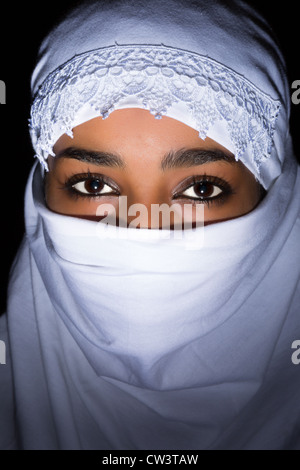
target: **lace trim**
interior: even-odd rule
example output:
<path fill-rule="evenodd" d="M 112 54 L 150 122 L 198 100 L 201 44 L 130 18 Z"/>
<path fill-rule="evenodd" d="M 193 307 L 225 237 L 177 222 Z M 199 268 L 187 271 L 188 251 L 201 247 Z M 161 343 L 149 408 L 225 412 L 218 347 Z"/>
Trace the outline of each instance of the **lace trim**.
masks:
<path fill-rule="evenodd" d="M 116 45 L 76 56 L 50 74 L 45 80 L 38 91 L 31 108 L 30 131 L 33 144 L 38 158 L 47 170 L 46 156 L 52 155 L 58 128 L 60 135 L 66 133 L 71 136 L 75 118 L 79 111 L 87 104 L 98 114 L 105 118 L 126 98 L 133 96 L 141 101 L 143 107 L 159 118 L 166 114 L 174 103 L 184 104 L 197 126 L 200 138 L 204 139 L 215 122 L 221 121 L 225 123 L 235 150 L 236 159 L 240 159 L 246 148 L 250 145 L 252 162 L 258 173 L 261 164 L 271 153 L 275 123 L 280 109 L 280 104 L 261 91 L 241 75 L 207 57 L 163 46 L 122 46 Z"/>

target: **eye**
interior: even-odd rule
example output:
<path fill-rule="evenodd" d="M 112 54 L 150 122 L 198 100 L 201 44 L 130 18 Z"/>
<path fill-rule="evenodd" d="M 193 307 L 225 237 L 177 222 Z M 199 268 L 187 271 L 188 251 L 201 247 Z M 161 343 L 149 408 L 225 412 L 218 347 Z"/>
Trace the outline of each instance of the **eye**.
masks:
<path fill-rule="evenodd" d="M 220 195 L 223 191 L 221 188 L 214 184 L 210 182 L 206 181 L 201 181 L 203 182 L 198 182 L 194 184 L 182 193 L 181 192 L 182 196 L 194 199 L 202 199 L 215 198 L 215 197 Z"/>
<path fill-rule="evenodd" d="M 95 174 L 89 172 L 87 173 L 76 174 L 71 177 L 63 184 L 62 188 L 68 191 L 71 196 L 82 197 L 98 197 L 107 195 L 120 196 L 120 190 L 117 184 L 112 180 L 105 175 Z"/>
<path fill-rule="evenodd" d="M 174 194 L 174 199 L 190 199 L 197 203 L 203 203 L 207 204 L 214 203 L 220 203 L 225 202 L 226 198 L 233 194 L 234 192 L 230 184 L 221 178 L 214 176 L 204 175 L 206 176 L 193 176 L 182 182 L 176 190 Z"/>
<path fill-rule="evenodd" d="M 83 194 L 90 195 L 102 195 L 112 193 L 114 192 L 114 189 L 103 181 L 103 180 L 96 178 L 90 178 L 72 185 L 72 188 L 77 191 Z"/>

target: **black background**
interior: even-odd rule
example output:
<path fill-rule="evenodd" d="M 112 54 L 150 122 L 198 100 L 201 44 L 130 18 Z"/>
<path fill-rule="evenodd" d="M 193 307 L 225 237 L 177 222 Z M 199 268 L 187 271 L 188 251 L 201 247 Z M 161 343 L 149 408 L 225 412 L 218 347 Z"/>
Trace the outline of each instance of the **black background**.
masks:
<path fill-rule="evenodd" d="M 6 310 L 6 293 L 9 270 L 24 233 L 23 210 L 24 190 L 28 174 L 32 166 L 34 153 L 31 146 L 28 131 L 28 122 L 30 103 L 30 76 L 35 64 L 38 47 L 41 41 L 55 22 L 72 6 L 81 2 L 54 0 L 50 2 L 1 2 L 0 59 L 0 79 L 6 83 L 6 105 L 0 105 L 0 117 L 1 141 L 0 152 L 2 177 L 0 186 L 1 208 L 1 271 L 0 314 Z M 274 2 L 267 0 L 253 0 L 249 1 L 262 12 L 272 26 L 277 36 L 287 62 L 289 85 L 295 80 L 300 80 L 300 30 L 299 26 L 300 18 L 299 10 L 296 1 Z M 298 131 L 300 120 L 300 105 L 292 105 L 291 127 L 296 154 L 300 156 L 300 138 Z"/>

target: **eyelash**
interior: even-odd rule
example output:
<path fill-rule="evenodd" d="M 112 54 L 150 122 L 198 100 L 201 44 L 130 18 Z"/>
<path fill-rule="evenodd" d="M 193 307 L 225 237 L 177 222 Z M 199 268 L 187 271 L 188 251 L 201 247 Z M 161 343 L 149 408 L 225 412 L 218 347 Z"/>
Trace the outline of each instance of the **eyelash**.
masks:
<path fill-rule="evenodd" d="M 89 173 L 76 174 L 67 179 L 67 181 L 62 185 L 61 189 L 69 191 L 70 196 L 74 197 L 75 199 L 82 198 L 96 199 L 105 195 L 119 195 L 119 191 L 118 188 L 113 186 L 113 182 L 108 178 L 102 175 L 88 172 Z M 94 194 L 82 193 L 78 190 L 73 187 L 79 183 L 88 181 L 90 180 L 96 180 L 103 184 L 108 185 L 113 190 L 109 193 L 105 194 Z"/>
<path fill-rule="evenodd" d="M 194 204 L 205 204 L 208 206 L 213 203 L 214 204 L 221 204 L 230 196 L 234 194 L 234 191 L 230 183 L 225 180 L 218 177 L 204 174 L 199 176 L 194 176 L 180 184 L 180 187 L 174 192 L 173 199 L 185 199 L 192 200 Z M 198 184 L 202 184 L 208 183 L 219 188 L 222 192 L 214 197 L 202 198 L 200 197 L 196 198 L 188 197 L 181 194 L 184 192 Z"/>
<path fill-rule="evenodd" d="M 226 198 L 234 193 L 234 192 L 230 184 L 225 180 L 218 177 L 204 174 L 206 175 L 194 176 L 183 182 L 180 185 L 173 193 L 173 199 L 186 199 L 192 201 L 192 204 L 205 204 L 208 206 L 211 204 L 222 204 Z M 67 181 L 62 185 L 62 189 L 67 190 L 71 196 L 76 199 L 81 198 L 85 198 L 94 199 L 108 195 L 117 196 L 121 195 L 117 187 L 113 187 L 113 182 L 108 178 L 102 175 L 88 172 L 89 173 L 76 174 L 67 179 Z M 219 188 L 222 192 L 214 197 L 200 199 L 202 197 L 194 198 L 182 195 L 182 193 L 201 183 L 203 184 L 208 183 Z M 79 183 L 88 181 L 89 180 L 96 180 L 105 185 L 108 185 L 112 190 L 111 192 L 103 194 L 94 194 L 82 193 L 73 187 Z"/>

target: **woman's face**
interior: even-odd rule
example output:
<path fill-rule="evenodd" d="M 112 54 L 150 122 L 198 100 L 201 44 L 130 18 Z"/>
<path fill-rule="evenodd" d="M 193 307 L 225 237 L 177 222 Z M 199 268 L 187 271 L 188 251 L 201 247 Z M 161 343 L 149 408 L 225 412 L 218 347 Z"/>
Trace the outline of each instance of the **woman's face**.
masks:
<path fill-rule="evenodd" d="M 156 204 L 178 205 L 183 207 L 186 203 L 191 206 L 191 217 L 196 221 L 197 213 L 196 208 L 201 204 L 204 209 L 204 224 L 213 223 L 241 216 L 248 213 L 259 203 L 262 193 L 261 188 L 250 171 L 240 162 L 236 162 L 233 155 L 226 149 L 211 139 L 200 140 L 197 131 L 168 116 L 158 120 L 146 110 L 138 109 L 126 109 L 113 112 L 107 119 L 95 118 L 78 126 L 73 129 L 74 138 L 63 135 L 54 146 L 55 157 L 48 157 L 49 171 L 46 175 L 45 195 L 48 208 L 57 213 L 96 220 L 99 213 L 99 205 L 108 204 L 113 205 L 118 216 L 119 196 L 126 196 L 128 208 L 135 204 L 143 204 L 147 210 L 147 216 L 140 214 L 139 226 L 153 228 L 151 221 L 151 205 Z M 127 222 L 133 218 L 132 211 Z"/>

